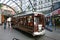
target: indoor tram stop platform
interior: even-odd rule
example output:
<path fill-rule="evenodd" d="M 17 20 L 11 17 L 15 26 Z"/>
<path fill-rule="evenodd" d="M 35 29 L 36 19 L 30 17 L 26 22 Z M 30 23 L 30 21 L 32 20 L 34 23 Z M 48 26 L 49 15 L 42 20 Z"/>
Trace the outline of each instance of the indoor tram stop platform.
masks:
<path fill-rule="evenodd" d="M 60 0 L 0 0 L 0 40 L 60 40 Z"/>

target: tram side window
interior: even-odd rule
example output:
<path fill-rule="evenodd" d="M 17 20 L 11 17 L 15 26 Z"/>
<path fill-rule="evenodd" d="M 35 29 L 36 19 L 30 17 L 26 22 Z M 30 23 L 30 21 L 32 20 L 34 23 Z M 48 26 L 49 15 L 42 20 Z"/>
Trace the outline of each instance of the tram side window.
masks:
<path fill-rule="evenodd" d="M 20 24 L 23 24 L 23 20 L 22 17 L 20 22 L 22 23 Z"/>
<path fill-rule="evenodd" d="M 15 25 L 15 18 L 12 18 L 12 25 Z"/>
<path fill-rule="evenodd" d="M 18 16 L 18 27 L 20 24 L 20 18 Z"/>
<path fill-rule="evenodd" d="M 26 27 L 27 24 L 26 15 L 24 18 L 24 24 Z"/>
<path fill-rule="evenodd" d="M 33 26 L 33 20 L 32 16 L 30 16 L 27 18 L 28 22 L 28 26 Z"/>
<path fill-rule="evenodd" d="M 15 25 L 17 26 L 18 21 L 16 17 L 16 24 Z"/>

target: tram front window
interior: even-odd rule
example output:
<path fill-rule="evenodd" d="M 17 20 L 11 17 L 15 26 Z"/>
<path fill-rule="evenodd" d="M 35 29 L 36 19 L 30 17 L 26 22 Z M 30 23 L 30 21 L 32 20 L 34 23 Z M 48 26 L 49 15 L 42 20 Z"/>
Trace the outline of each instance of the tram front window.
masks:
<path fill-rule="evenodd" d="M 34 23 L 40 24 L 39 23 L 39 18 L 38 17 L 34 17 Z"/>

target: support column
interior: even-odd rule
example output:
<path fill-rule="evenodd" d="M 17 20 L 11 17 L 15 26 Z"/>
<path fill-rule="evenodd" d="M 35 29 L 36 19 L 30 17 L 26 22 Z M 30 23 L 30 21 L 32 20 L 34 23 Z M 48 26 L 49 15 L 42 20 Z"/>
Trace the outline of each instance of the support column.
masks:
<path fill-rule="evenodd" d="M 0 15 L 0 24 L 2 24 L 1 17 L 1 12 Z"/>

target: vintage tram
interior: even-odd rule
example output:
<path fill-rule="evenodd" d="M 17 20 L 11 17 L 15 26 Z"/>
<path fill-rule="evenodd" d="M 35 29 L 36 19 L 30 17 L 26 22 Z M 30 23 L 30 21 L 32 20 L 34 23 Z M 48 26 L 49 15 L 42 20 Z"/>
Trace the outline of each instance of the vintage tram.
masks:
<path fill-rule="evenodd" d="M 19 29 L 28 33 L 32 34 L 34 36 L 40 35 L 44 35 L 45 33 L 45 20 L 44 22 L 45 18 L 44 15 L 42 13 L 36 12 L 26 12 L 24 13 L 23 13 L 16 15 L 12 17 L 12 27 L 15 28 Z"/>

